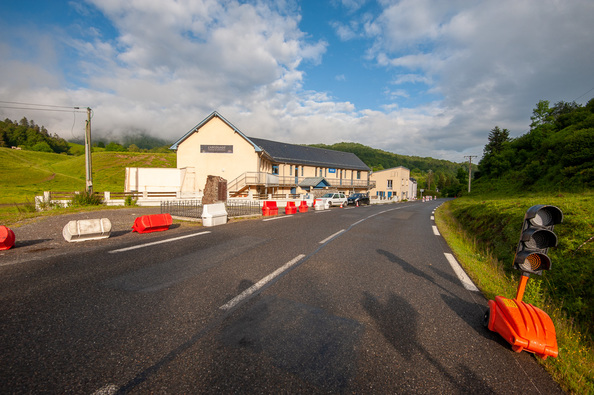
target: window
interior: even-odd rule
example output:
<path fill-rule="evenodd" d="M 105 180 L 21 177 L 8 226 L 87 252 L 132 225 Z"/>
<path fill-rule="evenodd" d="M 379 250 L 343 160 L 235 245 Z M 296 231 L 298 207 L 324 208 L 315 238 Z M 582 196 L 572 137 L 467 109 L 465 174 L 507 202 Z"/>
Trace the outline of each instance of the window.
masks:
<path fill-rule="evenodd" d="M 277 165 L 273 165 L 272 168 L 272 174 L 274 174 L 278 175 L 279 173 L 279 166 Z"/>
<path fill-rule="evenodd" d="M 357 179 L 360 180 L 361 178 L 361 171 L 357 171 Z"/>
<path fill-rule="evenodd" d="M 387 180 L 387 188 L 391 188 L 390 189 L 392 188 L 393 180 Z"/>
<path fill-rule="evenodd" d="M 323 175 L 323 171 L 321 167 L 319 170 L 319 177 L 322 177 Z"/>
<path fill-rule="evenodd" d="M 293 167 L 294 166 L 290 165 L 290 170 L 289 175 L 292 176 L 293 174 Z"/>
<path fill-rule="evenodd" d="M 301 175 L 303 178 L 304 174 L 304 166 L 302 166 L 301 169 Z"/>

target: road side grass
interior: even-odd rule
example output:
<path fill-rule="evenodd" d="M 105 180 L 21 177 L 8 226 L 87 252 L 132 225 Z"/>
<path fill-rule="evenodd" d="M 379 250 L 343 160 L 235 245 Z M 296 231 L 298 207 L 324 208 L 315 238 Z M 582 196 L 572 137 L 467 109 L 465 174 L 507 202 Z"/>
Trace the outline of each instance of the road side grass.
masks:
<path fill-rule="evenodd" d="M 498 295 L 513 298 L 515 294 L 520 274 L 509 269 L 512 260 L 507 256 L 502 260 L 494 250 L 502 248 L 506 234 L 514 235 L 515 241 L 510 247 L 514 253 L 525 209 L 536 203 L 532 198 L 523 199 L 511 198 L 507 201 L 498 200 L 491 202 L 480 199 L 457 199 L 441 206 L 436 212 L 435 219 L 440 231 L 469 275 L 487 298 L 492 299 Z M 540 280 L 532 276 L 528 284 L 524 300 L 539 307 L 549 314 L 555 325 L 560 356 L 543 361 L 536 357 L 565 391 L 577 394 L 594 394 L 594 345 L 588 325 L 577 321 L 568 314 L 559 298 L 552 298 L 545 283 L 548 272 L 544 274 L 545 280 Z M 586 237 L 580 231 L 591 228 L 591 219 L 571 219 L 573 215 L 582 214 L 589 218 L 591 211 L 591 194 L 570 197 L 564 196 L 544 198 L 544 202 L 556 205 L 562 209 L 566 216 L 565 225 L 575 226 L 583 221 L 586 225 L 584 229 L 578 226 L 579 239 Z M 480 226 L 470 226 L 461 222 L 470 220 L 454 212 L 462 207 L 469 211 L 491 212 L 490 217 L 493 224 L 484 223 Z M 592 258 L 590 246 L 585 242 L 566 241 L 572 249 L 569 256 L 583 252 Z M 574 232 L 560 232 L 562 224 L 555 229 L 559 237 L 567 237 Z M 553 256 L 553 271 L 563 264 L 563 259 L 556 260 Z M 590 298 L 586 303 L 593 303 Z M 514 219 L 519 215 L 519 220 Z"/>

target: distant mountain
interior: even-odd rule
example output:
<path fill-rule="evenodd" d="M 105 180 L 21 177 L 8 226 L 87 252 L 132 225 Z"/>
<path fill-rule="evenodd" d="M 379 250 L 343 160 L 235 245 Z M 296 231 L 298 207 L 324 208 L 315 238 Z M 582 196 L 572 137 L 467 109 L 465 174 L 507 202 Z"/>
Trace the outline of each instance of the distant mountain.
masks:
<path fill-rule="evenodd" d="M 409 156 L 401 155 L 370 147 L 357 143 L 344 142 L 331 145 L 321 144 L 313 144 L 308 146 L 329 149 L 345 152 L 353 153 L 371 168 L 376 171 L 401 166 L 405 167 L 415 173 L 431 171 L 435 173 L 439 172 L 456 174 L 457 170 L 464 164 L 454 162 L 426 157 Z"/>

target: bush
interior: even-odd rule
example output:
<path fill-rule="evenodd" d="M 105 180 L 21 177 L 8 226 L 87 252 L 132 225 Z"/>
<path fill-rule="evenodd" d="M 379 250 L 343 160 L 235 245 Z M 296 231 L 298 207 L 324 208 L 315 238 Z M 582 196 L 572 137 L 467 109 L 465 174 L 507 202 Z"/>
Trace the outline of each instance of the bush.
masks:
<path fill-rule="evenodd" d="M 89 206 L 100 205 L 104 203 L 100 195 L 96 195 L 87 191 L 82 191 L 77 193 L 72 197 L 70 206 Z"/>
<path fill-rule="evenodd" d="M 133 197 L 131 196 L 126 196 L 125 199 L 125 206 L 136 206 L 137 200 L 138 199 L 133 199 Z"/>

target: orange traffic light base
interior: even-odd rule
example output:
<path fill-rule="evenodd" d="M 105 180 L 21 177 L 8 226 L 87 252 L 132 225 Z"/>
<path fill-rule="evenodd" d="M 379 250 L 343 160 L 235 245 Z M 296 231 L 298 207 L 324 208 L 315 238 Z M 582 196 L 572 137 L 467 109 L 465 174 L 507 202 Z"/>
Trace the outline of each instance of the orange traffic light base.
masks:
<path fill-rule="evenodd" d="M 558 349 L 554 325 L 550 317 L 542 310 L 521 300 L 528 277 L 523 275 L 515 299 L 510 299 L 500 296 L 496 296 L 495 300 L 488 301 L 489 309 L 485 315 L 485 324 L 489 330 L 499 333 L 512 347 L 515 352 L 527 351 L 535 354 L 544 360 L 549 356 L 558 357 Z"/>

